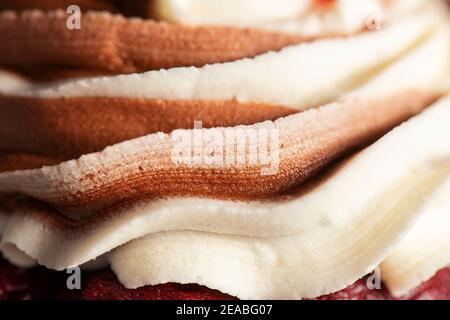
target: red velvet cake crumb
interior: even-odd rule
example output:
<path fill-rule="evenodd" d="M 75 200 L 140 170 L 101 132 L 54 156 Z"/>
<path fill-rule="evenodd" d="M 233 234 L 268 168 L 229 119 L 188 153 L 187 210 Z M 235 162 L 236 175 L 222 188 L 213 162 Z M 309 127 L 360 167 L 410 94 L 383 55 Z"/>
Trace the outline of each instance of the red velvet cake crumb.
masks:
<path fill-rule="evenodd" d="M 354 284 L 350 286 L 345 289 L 329 295 L 322 296 L 313 300 L 390 300 L 394 299 L 387 290 L 384 286 L 380 289 L 370 290 L 366 284 L 366 280 L 365 278 L 358 281 Z"/>
<path fill-rule="evenodd" d="M 124 288 L 118 281 L 114 274 L 110 271 L 104 271 L 92 275 L 87 278 L 82 289 L 75 298 L 82 299 L 117 299 L 124 300 L 133 299 L 156 300 L 200 300 L 223 299 L 234 299 L 234 298 L 221 292 L 197 285 L 166 284 L 151 286 L 147 286 L 132 290 Z M 421 299 L 442 300 L 450 299 L 450 268 L 439 271 L 435 276 L 415 290 L 408 296 L 401 299 L 417 300 Z M 332 294 L 320 297 L 314 300 L 395 300 L 384 286 L 378 290 L 370 290 L 366 284 L 366 277 L 343 290 Z"/>
<path fill-rule="evenodd" d="M 99 300 L 212 300 L 233 299 L 233 298 L 218 291 L 197 285 L 184 285 L 171 283 L 151 286 L 146 286 L 135 289 L 127 289 L 119 282 L 114 274 L 110 271 L 104 271 L 89 275 L 83 283 L 82 290 L 66 292 L 62 292 L 59 298 L 66 299 Z"/>
<path fill-rule="evenodd" d="M 414 300 L 450 300 L 450 268 L 447 268 L 440 271 L 432 278 L 411 292 L 405 299 Z"/>
<path fill-rule="evenodd" d="M 51 299 L 56 297 L 58 292 L 65 286 L 65 274 L 60 272 L 53 271 L 42 267 L 34 268 L 30 270 L 25 270 L 13 266 L 0 257 L 0 300 L 20 300 L 43 299 Z"/>
<path fill-rule="evenodd" d="M 11 265 L 0 257 L 0 300 L 35 299 L 58 299 L 105 300 L 209 300 L 236 299 L 216 290 L 193 284 L 185 285 L 171 283 L 151 286 L 146 286 L 136 289 L 127 289 L 121 285 L 114 274 L 109 270 L 100 271 L 91 273 L 82 273 L 82 290 L 66 290 L 67 273 L 52 271 L 41 267 L 28 270 L 23 270 Z M 440 271 L 432 278 L 401 299 L 418 300 L 450 300 L 450 267 Z M 365 277 L 343 290 L 335 293 L 317 298 L 316 300 L 390 300 L 394 299 L 385 287 L 379 290 L 370 290 L 366 285 Z"/>

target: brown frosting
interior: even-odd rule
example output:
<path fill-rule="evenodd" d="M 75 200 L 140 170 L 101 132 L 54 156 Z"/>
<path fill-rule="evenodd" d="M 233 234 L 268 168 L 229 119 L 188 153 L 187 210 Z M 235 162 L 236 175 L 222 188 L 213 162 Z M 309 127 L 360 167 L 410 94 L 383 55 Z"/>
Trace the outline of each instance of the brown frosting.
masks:
<path fill-rule="evenodd" d="M 0 16 L 0 65 L 26 71 L 31 69 L 34 74 L 48 67 L 79 70 L 78 73 L 97 73 L 101 74 L 142 72 L 142 71 L 183 66 L 201 66 L 206 64 L 231 61 L 247 57 L 252 57 L 265 52 L 276 50 L 295 43 L 311 40 L 301 36 L 247 28 L 212 26 L 192 26 L 172 24 L 136 18 L 129 18 L 105 12 L 90 12 L 81 15 L 81 30 L 69 30 L 66 26 L 67 14 L 62 10 L 47 12 L 33 10 L 20 13 L 5 10 Z"/>
<path fill-rule="evenodd" d="M 236 101 L 181 100 L 175 101 L 132 98 L 84 97 L 58 98 L 39 98 L 4 96 L 0 95 L 0 150 L 17 151 L 48 156 L 60 159 L 72 159 L 87 153 L 95 152 L 116 143 L 157 132 L 168 132 L 181 128 L 193 128 L 195 120 L 201 120 L 204 128 L 233 126 L 243 124 L 251 124 L 266 120 L 273 120 L 297 112 L 290 108 L 259 103 L 243 103 Z"/>
<path fill-rule="evenodd" d="M 315 109 L 257 125 L 258 128 L 276 128 L 280 130 L 279 144 L 280 150 L 280 160 L 278 172 L 272 175 L 261 175 L 261 169 L 268 165 L 262 164 L 251 164 L 240 166 L 192 166 L 177 164 L 170 158 L 174 145 L 169 134 L 153 134 L 110 147 L 102 152 L 88 155 L 76 160 L 42 170 L 22 171 L 0 174 L 0 192 L 4 193 L 13 192 L 23 194 L 47 203 L 55 209 L 73 219 L 81 218 L 73 215 L 90 215 L 113 211 L 130 204 L 158 197 L 173 196 L 204 196 L 216 198 L 255 199 L 270 197 L 299 185 L 335 159 L 352 150 L 377 138 L 410 117 L 418 113 L 436 99 L 435 95 L 414 91 L 403 91 L 394 95 L 376 98 L 355 98 L 344 100 Z M 66 140 L 55 141 L 55 145 L 64 145 Z M 109 121 L 103 121 L 99 128 L 108 126 Z M 22 130 L 17 130 L 14 135 L 20 135 Z M 116 128 L 112 131 L 121 132 L 121 128 Z M 97 141 L 94 135 L 91 141 Z"/>

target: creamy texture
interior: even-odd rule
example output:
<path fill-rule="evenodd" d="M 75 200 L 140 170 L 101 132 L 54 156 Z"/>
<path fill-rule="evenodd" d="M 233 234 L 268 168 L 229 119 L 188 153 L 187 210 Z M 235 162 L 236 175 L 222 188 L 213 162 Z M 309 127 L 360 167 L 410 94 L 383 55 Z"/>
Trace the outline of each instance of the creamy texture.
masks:
<path fill-rule="evenodd" d="M 388 67 L 369 81 L 361 86 L 345 95 L 347 97 L 362 96 L 371 96 L 382 93 L 387 94 L 395 92 L 405 87 L 414 88 L 418 88 L 424 85 L 424 88 L 428 87 L 428 90 L 435 90 L 443 92 L 450 92 L 450 24 L 444 24 L 442 28 L 417 48 L 392 65 Z M 425 65 L 427 67 L 419 67 Z"/>
<path fill-rule="evenodd" d="M 450 173 L 450 138 L 448 128 L 450 117 L 450 97 L 397 128 L 344 165 L 333 177 L 303 196 L 294 198 L 284 203 L 271 205 L 201 200 L 168 200 L 159 204 L 155 202 L 128 210 L 119 215 L 73 237 L 72 231 L 52 227 L 30 211 L 22 209 L 12 214 L 2 240 L 3 254 L 8 254 L 8 245 L 12 244 L 40 263 L 51 268 L 60 269 L 84 263 L 134 239 L 149 235 L 112 251 L 110 260 L 122 283 L 129 288 L 163 282 L 200 283 L 243 298 L 296 298 L 313 297 L 339 290 L 354 282 L 380 263 L 420 216 L 425 201 Z"/>
<path fill-rule="evenodd" d="M 450 180 L 449 180 L 441 186 L 429 200 L 425 207 L 424 212 L 414 227 L 406 236 L 402 241 L 388 256 L 381 265 L 382 276 L 388 286 L 391 293 L 397 296 L 405 295 L 412 289 L 418 286 L 424 281 L 432 277 L 436 271 L 444 268 L 450 264 L 450 235 L 449 231 L 450 221 Z"/>
<path fill-rule="evenodd" d="M 320 36 L 353 33 L 365 29 L 379 28 L 384 23 L 391 22 L 407 14 L 417 13 L 431 4 L 436 5 L 439 1 L 431 0 L 397 0 L 393 1 L 373 0 L 348 0 L 326 1 L 302 0 L 265 0 L 261 1 L 251 0 L 214 1 L 208 0 L 156 0 L 154 7 L 154 14 L 156 18 L 175 23 L 199 25 L 209 24 L 214 25 L 227 25 L 257 28 L 274 31 L 279 31 L 308 36 Z"/>
<path fill-rule="evenodd" d="M 55 270 L 88 263 L 94 268 L 103 265 L 107 259 L 123 284 L 129 288 L 166 282 L 199 283 L 242 298 L 261 299 L 291 299 L 315 297 L 342 289 L 365 275 L 381 263 L 382 277 L 394 295 L 403 295 L 450 263 L 448 228 L 449 218 L 450 178 L 450 96 L 399 127 L 342 165 L 314 187 L 277 201 L 237 201 L 174 197 L 144 201 L 121 209 L 112 216 L 83 228 L 66 218 L 56 217 L 57 213 L 33 206 L 18 206 L 8 215 L 0 212 L 1 252 L 14 264 L 27 268 L 39 263 Z M 431 91 L 448 75 L 449 47 L 447 30 L 433 32 L 439 26 L 434 14 L 420 18 L 408 19 L 380 31 L 347 39 L 320 41 L 288 48 L 279 53 L 270 53 L 254 59 L 197 68 L 182 68 L 135 75 L 78 80 L 37 87 L 18 78 L 13 82 L 1 81 L 9 77 L 0 75 L 0 90 L 5 93 L 36 97 L 123 96 L 169 99 L 237 99 L 241 101 L 259 101 L 295 107 L 302 110 L 339 97 L 347 99 L 376 97 L 412 88 Z M 109 174 L 94 170 L 100 163 L 105 168 L 145 142 L 158 142 L 161 133 L 107 148 L 101 155 L 86 155 L 82 159 L 34 171 L 0 174 L 0 188 L 3 192 L 18 191 L 38 197 L 55 186 L 60 174 L 64 172 L 65 191 L 77 194 L 87 192 L 88 184 L 77 184 L 85 178 L 81 164 L 92 169 L 93 179 L 106 180 Z M 273 79 L 277 79 L 279 86 L 273 86 Z M 400 62 L 389 64 L 401 56 Z M 79 214 L 79 220 L 89 217 Z"/>
<path fill-rule="evenodd" d="M 386 64 L 390 63 L 415 46 L 435 29 L 441 20 L 435 13 L 425 13 L 419 17 L 409 18 L 375 32 L 364 33 L 355 37 L 320 41 L 293 46 L 276 53 L 267 53 L 252 59 L 245 59 L 234 62 L 210 65 L 200 68 L 191 67 L 147 72 L 142 74 L 125 75 L 69 81 L 43 86 L 13 90 L 6 93 L 24 96 L 48 97 L 52 98 L 89 96 L 146 98 L 176 100 L 231 100 L 235 99 L 241 102 L 261 102 L 304 110 L 333 100 L 362 84 L 381 70 Z M 272 85 L 275 78 L 278 85 Z M 439 59 L 434 63 L 443 62 Z"/>
<path fill-rule="evenodd" d="M 396 0 L 387 2 L 382 0 L 337 0 L 335 5 L 329 5 L 323 10 L 312 10 L 299 18 L 288 21 L 274 23 L 274 22 L 261 23 L 254 26 L 264 29 L 311 36 L 321 36 L 326 35 L 356 33 L 361 30 L 375 30 L 381 28 L 386 25 L 407 15 L 419 14 L 429 6 L 434 6 L 439 5 L 439 0 Z"/>
<path fill-rule="evenodd" d="M 283 20 L 296 18 L 301 14 L 305 12 L 311 4 L 311 0 L 229 0 L 225 1 L 217 0 L 156 0 L 154 3 L 155 14 L 157 18 L 170 22 L 194 24 L 213 24 L 236 25 L 248 24 Z"/>
<path fill-rule="evenodd" d="M 0 70 L 0 88 L 1 92 L 5 93 L 23 90 L 26 90 L 32 86 L 32 84 L 26 79 L 10 71 L 2 70 Z"/>

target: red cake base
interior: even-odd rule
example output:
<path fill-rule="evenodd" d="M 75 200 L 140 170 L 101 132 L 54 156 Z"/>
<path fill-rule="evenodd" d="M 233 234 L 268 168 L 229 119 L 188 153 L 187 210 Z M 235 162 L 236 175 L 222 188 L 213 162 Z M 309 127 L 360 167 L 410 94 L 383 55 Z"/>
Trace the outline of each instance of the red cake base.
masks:
<path fill-rule="evenodd" d="M 67 290 L 66 285 L 67 273 L 52 271 L 41 267 L 26 271 L 11 265 L 4 260 L 0 258 L 0 300 L 41 299 L 69 299 L 92 300 L 201 300 L 232 299 L 236 298 L 202 286 L 196 285 L 167 284 L 148 286 L 132 290 L 123 287 L 112 272 L 107 270 L 90 273 L 83 273 L 82 290 Z M 419 300 L 425 299 L 440 300 L 450 300 L 450 267 L 440 271 L 431 279 L 402 299 Z M 317 300 L 389 300 L 394 299 L 385 288 L 378 290 L 371 290 L 367 288 L 365 278 L 345 289 L 336 293 L 318 298 Z"/>

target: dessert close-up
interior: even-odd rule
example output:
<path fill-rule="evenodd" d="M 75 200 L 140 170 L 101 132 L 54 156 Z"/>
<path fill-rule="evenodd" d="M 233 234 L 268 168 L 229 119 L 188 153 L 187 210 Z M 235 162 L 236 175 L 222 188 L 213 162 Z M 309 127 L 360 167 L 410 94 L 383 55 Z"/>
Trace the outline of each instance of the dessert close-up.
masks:
<path fill-rule="evenodd" d="M 235 300 L 450 300 L 450 2 L 442 0 L 83 0 L 72 1 L 0 0 L 0 300 Z"/>

